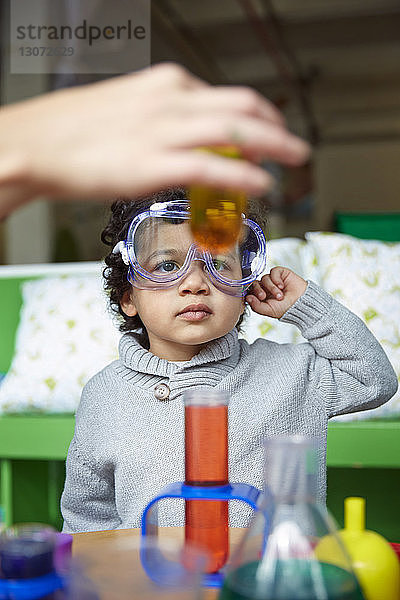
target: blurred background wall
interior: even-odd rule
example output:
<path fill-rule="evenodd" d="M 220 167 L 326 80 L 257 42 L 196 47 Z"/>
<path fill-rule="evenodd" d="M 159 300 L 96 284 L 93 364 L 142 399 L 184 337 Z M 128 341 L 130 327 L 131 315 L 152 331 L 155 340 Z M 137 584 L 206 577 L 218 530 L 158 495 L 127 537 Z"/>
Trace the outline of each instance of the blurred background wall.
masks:
<path fill-rule="evenodd" d="M 266 199 L 270 206 L 270 236 L 303 236 L 306 230 L 333 229 L 334 211 L 398 211 L 400 206 L 400 6 L 398 0 L 229 0 L 192 2 L 185 0 L 152 0 L 151 63 L 174 59 L 211 83 L 252 85 L 283 111 L 292 130 L 310 140 L 315 149 L 310 164 L 298 169 L 288 169 L 266 164 L 276 177 L 276 186 Z M 16 212 L 0 226 L 0 260 L 2 264 L 99 259 L 104 252 L 98 236 L 108 213 L 104 204 L 60 202 L 51 205 L 43 198 Z M 1 0 L 1 102 L 5 104 L 33 96 L 52 89 L 97 80 L 100 76 L 67 74 L 19 75 L 10 73 L 7 41 L 11 0 Z M 98 10 L 104 9 L 100 0 Z"/>

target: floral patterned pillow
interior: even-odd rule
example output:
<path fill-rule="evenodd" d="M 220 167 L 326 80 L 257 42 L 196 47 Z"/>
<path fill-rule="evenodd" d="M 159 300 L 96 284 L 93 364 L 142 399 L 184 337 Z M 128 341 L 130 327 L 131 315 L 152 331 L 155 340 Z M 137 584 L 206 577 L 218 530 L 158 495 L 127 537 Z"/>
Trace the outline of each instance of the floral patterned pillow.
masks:
<path fill-rule="evenodd" d="M 323 232 L 308 232 L 306 236 L 309 251 L 314 257 L 314 270 L 318 271 L 321 286 L 361 318 L 367 325 L 384 348 L 400 380 L 400 243 L 391 243 L 372 240 L 364 240 L 343 234 Z M 338 420 L 355 420 L 381 417 L 400 416 L 400 390 L 388 403 L 376 409 L 337 417 Z"/>
<path fill-rule="evenodd" d="M 82 388 L 90 377 L 116 358 L 120 334 L 109 313 L 100 275 L 51 276 L 25 282 L 22 289 L 23 301 L 17 335 L 15 353 L 11 366 L 0 387 L 0 413 L 31 412 L 69 413 L 74 412 L 79 402 Z"/>

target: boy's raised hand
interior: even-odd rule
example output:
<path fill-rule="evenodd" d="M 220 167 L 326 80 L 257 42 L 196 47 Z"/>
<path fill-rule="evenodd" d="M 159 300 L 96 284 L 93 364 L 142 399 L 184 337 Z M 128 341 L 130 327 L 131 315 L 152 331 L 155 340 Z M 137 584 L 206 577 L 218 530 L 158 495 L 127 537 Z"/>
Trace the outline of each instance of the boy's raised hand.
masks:
<path fill-rule="evenodd" d="M 289 269 L 284 267 L 277 266 L 271 269 L 270 273 L 262 277 L 260 281 L 255 281 L 252 286 L 250 291 L 246 297 L 246 300 L 254 312 L 266 316 L 279 319 L 288 310 L 305 291 L 308 283 L 301 277 Z"/>

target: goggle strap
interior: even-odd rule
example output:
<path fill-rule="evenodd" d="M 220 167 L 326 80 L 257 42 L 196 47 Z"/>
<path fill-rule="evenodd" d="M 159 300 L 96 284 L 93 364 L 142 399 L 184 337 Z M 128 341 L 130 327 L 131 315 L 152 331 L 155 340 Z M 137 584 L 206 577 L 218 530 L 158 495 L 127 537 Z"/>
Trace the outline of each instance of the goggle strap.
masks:
<path fill-rule="evenodd" d="M 130 264 L 128 253 L 126 245 L 124 241 L 119 241 L 114 247 L 112 251 L 113 254 L 117 254 L 120 253 L 123 261 L 125 265 L 129 266 Z"/>

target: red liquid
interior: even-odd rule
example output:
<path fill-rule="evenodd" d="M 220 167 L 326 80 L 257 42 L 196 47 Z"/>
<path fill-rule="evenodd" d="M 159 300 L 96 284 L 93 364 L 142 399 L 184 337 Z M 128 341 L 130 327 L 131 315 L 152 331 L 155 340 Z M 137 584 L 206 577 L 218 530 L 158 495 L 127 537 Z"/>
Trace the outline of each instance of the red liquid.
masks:
<path fill-rule="evenodd" d="M 227 406 L 211 406 L 191 405 L 185 407 L 185 482 L 189 485 L 224 485 L 228 483 L 228 429 Z M 190 500 L 185 503 L 186 516 L 185 523 L 185 539 L 195 545 L 206 550 L 208 555 L 207 572 L 211 573 L 220 569 L 227 561 L 229 546 L 228 519 L 228 501 Z"/>

